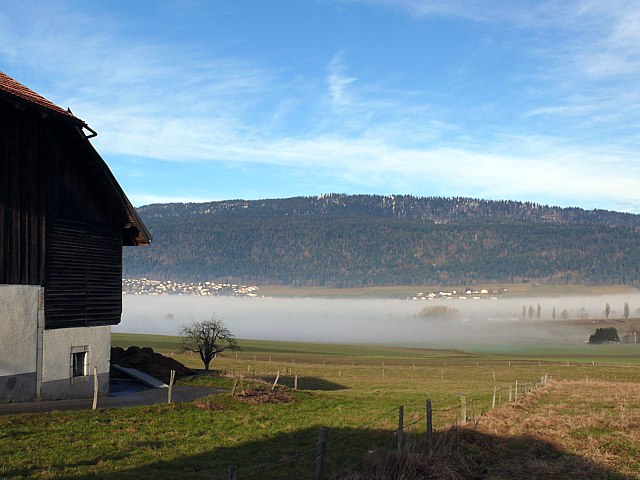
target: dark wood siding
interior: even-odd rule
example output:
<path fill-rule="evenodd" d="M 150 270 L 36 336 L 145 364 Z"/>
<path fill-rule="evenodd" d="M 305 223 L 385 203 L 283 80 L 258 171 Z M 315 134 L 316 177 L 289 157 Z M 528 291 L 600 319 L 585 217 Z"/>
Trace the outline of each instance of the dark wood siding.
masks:
<path fill-rule="evenodd" d="M 0 95 L 0 284 L 29 284 L 45 286 L 45 328 L 54 328 L 118 324 L 121 316 L 121 284 L 123 232 L 129 221 L 125 205 L 105 173 L 106 166 L 88 143 L 76 124 L 58 121 L 38 111 L 6 101 Z"/>
<path fill-rule="evenodd" d="M 45 286 L 45 329 L 56 328 L 108 325 L 119 324 L 122 308 L 121 285 L 121 239 L 118 233 L 99 226 L 77 222 L 57 220 L 49 223 L 47 230 L 47 246 Z"/>
<path fill-rule="evenodd" d="M 42 284 L 44 273 L 44 250 L 46 190 L 44 186 L 45 172 L 40 166 L 38 159 L 46 155 L 46 146 L 39 142 L 34 142 L 34 137 L 41 137 L 43 133 L 42 118 L 27 114 L 11 105 L 0 102 L 0 284 L 25 284 L 38 285 Z"/>

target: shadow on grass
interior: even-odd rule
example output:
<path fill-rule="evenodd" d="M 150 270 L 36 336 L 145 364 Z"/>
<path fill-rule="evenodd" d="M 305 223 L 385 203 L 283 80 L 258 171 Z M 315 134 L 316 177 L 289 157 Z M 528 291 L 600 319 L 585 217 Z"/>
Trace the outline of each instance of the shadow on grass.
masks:
<path fill-rule="evenodd" d="M 321 391 L 328 391 L 345 390 L 349 388 L 343 385 L 320 378 L 314 377 L 298 376 L 298 390 Z M 295 378 L 291 376 L 285 376 L 281 375 L 278 380 L 278 385 L 282 385 L 290 388 L 294 388 Z M 257 378 L 263 381 L 271 384 L 275 381 L 276 375 L 265 375 Z"/>
<path fill-rule="evenodd" d="M 623 475 L 578 455 L 568 453 L 558 446 L 529 436 L 503 437 L 485 434 L 469 428 L 453 428 L 434 433 L 433 453 L 428 454 L 424 435 L 406 435 L 406 447 L 402 454 L 397 454 L 395 434 L 386 430 L 334 428 L 328 432 L 325 479 L 371 480 L 406 479 L 481 479 L 490 478 L 513 479 L 535 479 L 578 478 L 630 480 L 637 477 Z M 306 429 L 278 434 L 263 440 L 245 443 L 172 459 L 154 460 L 160 456 L 149 450 L 149 462 L 138 467 L 117 471 L 111 463 L 108 471 L 97 469 L 90 475 L 71 476 L 58 474 L 56 478 L 80 480 L 102 478 L 116 479 L 143 478 L 201 478 L 226 480 L 229 465 L 237 465 L 237 479 L 312 479 L 314 474 L 318 428 Z M 9 476 L 29 476 L 38 472 L 22 469 L 3 473 Z M 73 468 L 73 464 L 59 467 Z M 169 451 L 161 457 L 171 456 Z"/>

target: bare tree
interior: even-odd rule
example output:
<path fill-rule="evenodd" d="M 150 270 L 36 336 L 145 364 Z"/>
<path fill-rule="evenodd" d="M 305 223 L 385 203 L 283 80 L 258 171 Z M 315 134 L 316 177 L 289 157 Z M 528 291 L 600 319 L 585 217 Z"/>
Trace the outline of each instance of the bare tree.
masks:
<path fill-rule="evenodd" d="M 182 347 L 183 351 L 191 351 L 199 354 L 205 369 L 208 372 L 211 361 L 220 353 L 228 349 L 235 351 L 239 350 L 240 348 L 234 336 L 224 324 L 221 320 L 217 319 L 214 314 L 211 320 L 191 323 L 182 327 L 179 334 L 182 338 Z"/>

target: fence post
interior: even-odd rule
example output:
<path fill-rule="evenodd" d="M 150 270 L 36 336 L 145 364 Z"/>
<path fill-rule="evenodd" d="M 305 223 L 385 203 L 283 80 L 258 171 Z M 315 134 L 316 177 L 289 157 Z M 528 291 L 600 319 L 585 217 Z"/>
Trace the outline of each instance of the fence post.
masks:
<path fill-rule="evenodd" d="M 98 396 L 99 390 L 99 386 L 97 370 L 97 366 L 93 366 L 94 387 L 94 391 L 92 409 L 94 412 L 97 408 Z"/>
<path fill-rule="evenodd" d="M 238 382 L 238 376 L 234 377 L 234 381 L 231 393 L 231 396 L 234 397 Z"/>
<path fill-rule="evenodd" d="M 404 415 L 404 406 L 400 405 L 402 406 L 399 406 L 399 417 L 397 435 L 397 441 L 398 453 L 402 453 L 403 441 L 403 437 Z"/>
<path fill-rule="evenodd" d="M 297 390 L 298 388 L 298 375 L 296 374 L 294 378 L 294 390 Z"/>
<path fill-rule="evenodd" d="M 466 423 L 467 419 L 467 409 L 466 398 L 464 393 L 460 394 L 461 407 L 461 411 L 462 423 Z"/>
<path fill-rule="evenodd" d="M 170 404 L 172 400 L 172 390 L 174 382 L 176 371 L 172 369 L 170 372 L 170 380 L 168 388 L 168 394 L 167 403 Z"/>
<path fill-rule="evenodd" d="M 236 480 L 237 477 L 236 476 L 237 466 L 233 465 L 230 465 L 228 469 L 228 480 Z"/>
<path fill-rule="evenodd" d="M 325 460 L 328 429 L 327 427 L 321 427 L 320 429 L 318 442 L 317 445 L 317 452 L 315 469 L 314 480 L 324 480 L 324 468 Z"/>
<path fill-rule="evenodd" d="M 427 433 L 427 440 L 428 454 L 431 455 L 433 448 L 433 441 L 432 434 L 433 430 L 432 415 L 432 401 L 429 397 L 426 402 L 426 411 Z"/>
<path fill-rule="evenodd" d="M 272 386 L 271 390 L 274 390 L 276 385 L 277 385 L 280 375 L 280 371 L 278 369 L 277 374 L 275 380 Z"/>
<path fill-rule="evenodd" d="M 509 385 L 509 403 L 513 402 L 512 401 L 512 387 L 513 386 Z"/>
<path fill-rule="evenodd" d="M 495 384 L 494 385 L 493 392 L 492 405 L 492 409 L 495 408 L 496 404 L 496 392 L 497 388 Z"/>
<path fill-rule="evenodd" d="M 515 384 L 515 397 L 514 399 L 517 403 L 518 397 L 518 382 L 516 379 Z"/>

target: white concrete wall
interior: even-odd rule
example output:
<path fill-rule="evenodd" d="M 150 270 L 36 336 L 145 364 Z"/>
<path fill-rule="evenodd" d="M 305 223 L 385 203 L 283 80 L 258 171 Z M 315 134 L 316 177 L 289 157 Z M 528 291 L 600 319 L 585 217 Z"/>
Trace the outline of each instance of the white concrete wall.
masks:
<path fill-rule="evenodd" d="M 42 399 L 50 399 L 84 397 L 91 395 L 93 390 L 93 367 L 96 366 L 100 380 L 100 389 L 101 395 L 108 393 L 108 378 L 110 366 L 110 342 L 111 326 L 95 327 L 68 328 L 44 330 L 43 335 Z M 71 378 L 71 352 L 73 347 L 82 347 L 88 345 L 88 368 L 86 377 Z"/>
<path fill-rule="evenodd" d="M 36 372 L 38 312 L 39 293 L 43 289 L 39 286 L 19 285 L 0 285 L 0 376 L 4 376 Z"/>
<path fill-rule="evenodd" d="M 39 360 L 38 347 L 38 321 L 42 324 L 43 316 L 41 297 L 43 290 L 40 286 L 18 285 L 0 285 L 0 403 L 31 400 L 36 398 L 38 383 L 37 372 Z"/>

